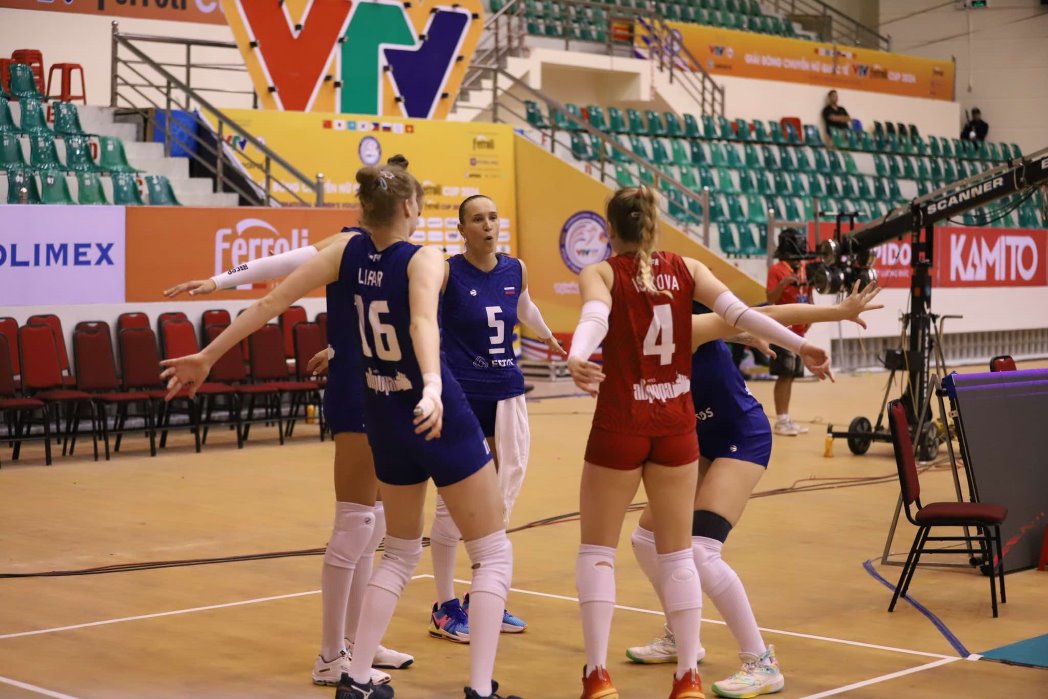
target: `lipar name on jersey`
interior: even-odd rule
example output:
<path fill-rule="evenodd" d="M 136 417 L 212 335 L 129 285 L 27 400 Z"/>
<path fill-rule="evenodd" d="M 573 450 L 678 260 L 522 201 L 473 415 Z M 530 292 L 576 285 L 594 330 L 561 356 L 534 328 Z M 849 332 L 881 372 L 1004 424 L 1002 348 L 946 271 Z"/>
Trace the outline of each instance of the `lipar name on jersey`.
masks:
<path fill-rule="evenodd" d="M 679 281 L 675 275 L 671 274 L 655 274 L 653 277 L 653 283 L 655 288 L 660 291 L 666 290 L 679 291 L 680 287 Z M 634 279 L 635 288 L 639 291 L 643 291 L 638 279 Z"/>
<path fill-rule="evenodd" d="M 358 283 L 367 286 L 381 287 L 383 273 L 382 271 L 358 269 Z"/>

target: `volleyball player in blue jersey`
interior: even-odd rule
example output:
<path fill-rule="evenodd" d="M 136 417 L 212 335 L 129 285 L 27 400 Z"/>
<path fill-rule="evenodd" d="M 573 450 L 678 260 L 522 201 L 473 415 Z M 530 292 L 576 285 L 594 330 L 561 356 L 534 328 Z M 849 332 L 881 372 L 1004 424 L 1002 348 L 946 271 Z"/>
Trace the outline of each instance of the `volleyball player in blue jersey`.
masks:
<path fill-rule="evenodd" d="M 461 385 L 483 431 L 496 462 L 505 502 L 507 520 L 523 481 L 530 445 L 530 435 L 524 393 L 524 378 L 515 358 L 511 334 L 520 319 L 543 340 L 553 353 L 565 354 L 528 294 L 527 269 L 521 260 L 497 252 L 500 222 L 495 202 L 485 195 L 473 195 L 459 205 L 459 230 L 465 242 L 465 252 L 447 259 L 443 289 L 442 322 L 444 346 L 449 368 Z M 460 535 L 439 497 L 429 539 L 438 598 L 431 611 L 429 632 L 433 636 L 463 643 L 469 642 L 468 612 L 469 596 L 464 609 L 454 591 L 455 558 Z M 521 633 L 528 627 L 523 620 L 505 611 L 502 627 L 503 633 Z"/>
<path fill-rule="evenodd" d="M 707 315 L 693 316 L 693 357 L 692 392 L 701 456 L 693 519 L 693 551 L 703 591 L 709 596 L 739 644 L 743 668 L 728 679 L 712 684 L 715 694 L 726 697 L 750 697 L 780 691 L 785 684 L 772 647 L 764 643 L 744 589 L 735 571 L 721 558 L 721 550 L 730 530 L 736 525 L 753 490 L 769 464 L 772 441 L 771 430 L 762 405 L 750 393 L 732 359 L 731 352 L 721 338 L 731 337 L 738 331 L 696 303 L 696 311 Z M 835 306 L 796 304 L 763 307 L 759 309 L 784 324 L 824 322 L 848 320 L 865 327 L 860 314 L 883 307 L 872 303 L 879 290 L 874 284 L 859 292 L 857 283 L 851 295 Z M 637 560 L 654 587 L 656 578 L 657 560 L 650 508 L 646 508 L 631 538 Z M 668 629 L 650 644 L 627 649 L 627 656 L 636 663 L 668 663 L 677 661 L 675 637 Z"/>
<path fill-rule="evenodd" d="M 164 361 L 169 396 L 186 387 L 193 394 L 216 359 L 315 287 L 338 282 L 331 302 L 350 307 L 359 333 L 352 333 L 351 350 L 362 355 L 365 385 L 365 423 L 386 510 L 387 530 L 384 553 L 366 592 L 349 672 L 343 675 L 336 696 L 340 699 L 387 699 L 394 695 L 391 686 L 374 684 L 369 674 L 374 653 L 421 555 L 422 514 L 428 479 L 433 479 L 464 537 L 473 564 L 470 683 L 465 689 L 466 699 L 500 696 L 491 677 L 512 569 L 512 547 L 505 533 L 503 506 L 495 471 L 482 431 L 461 389 L 441 359 L 438 310 L 444 263 L 440 251 L 408 243 L 418 219 L 417 182 L 403 168 L 387 166 L 358 170 L 363 221 L 371 236 L 355 235 L 331 245 L 294 272 L 272 292 L 244 312 L 200 354 Z"/>

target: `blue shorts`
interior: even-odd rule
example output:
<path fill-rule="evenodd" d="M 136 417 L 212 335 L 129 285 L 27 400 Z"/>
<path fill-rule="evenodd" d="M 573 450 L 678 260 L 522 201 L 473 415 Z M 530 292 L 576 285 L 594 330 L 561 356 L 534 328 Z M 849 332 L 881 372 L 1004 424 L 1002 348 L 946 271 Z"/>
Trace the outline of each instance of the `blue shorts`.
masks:
<path fill-rule="evenodd" d="M 499 401 L 495 400 L 476 398 L 467 398 L 469 404 L 479 423 L 483 433 L 486 438 L 493 438 L 495 433 L 495 427 L 497 408 Z"/>
<path fill-rule="evenodd" d="M 732 419 L 713 419 L 698 422 L 696 430 L 699 440 L 701 458 L 713 461 L 719 458 L 728 458 L 756 464 L 766 468 L 770 460 L 772 441 L 772 431 L 767 417 L 758 405 Z"/>
<path fill-rule="evenodd" d="M 344 432 L 357 433 L 365 433 L 364 410 L 364 383 L 360 369 L 356 366 L 346 366 L 333 359 L 329 365 L 328 378 L 324 394 L 324 409 L 326 422 L 333 435 Z"/>
<path fill-rule="evenodd" d="M 445 408 L 442 433 L 438 439 L 425 442 L 424 435 L 414 434 L 413 412 L 416 401 L 412 395 L 391 396 L 373 399 L 368 402 L 367 435 L 374 459 L 377 478 L 383 483 L 394 485 L 414 485 L 432 479 L 439 488 L 452 485 L 474 474 L 492 460 L 492 455 L 475 416 L 460 389 L 456 391 L 445 382 L 443 399 Z"/>

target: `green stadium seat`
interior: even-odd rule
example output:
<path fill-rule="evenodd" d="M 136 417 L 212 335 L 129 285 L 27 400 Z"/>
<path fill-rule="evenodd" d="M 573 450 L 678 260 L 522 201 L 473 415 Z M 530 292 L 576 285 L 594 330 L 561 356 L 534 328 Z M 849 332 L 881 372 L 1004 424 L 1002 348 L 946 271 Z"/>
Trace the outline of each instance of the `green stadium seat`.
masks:
<path fill-rule="evenodd" d="M 835 148 L 842 149 L 849 147 L 845 129 L 831 129 L 830 131 L 831 139 Z"/>
<path fill-rule="evenodd" d="M 708 211 L 710 221 L 714 223 L 720 223 L 726 221 L 728 217 L 727 213 L 724 209 L 722 198 L 710 191 Z"/>
<path fill-rule="evenodd" d="M 844 153 L 837 153 L 838 160 L 843 161 L 843 167 L 845 171 L 851 174 L 858 174 L 858 167 L 853 155 L 850 153 L 846 152 Z"/>
<path fill-rule="evenodd" d="M 99 168 L 104 171 L 115 173 L 135 173 L 139 171 L 130 165 L 127 160 L 122 141 L 118 138 L 106 136 L 99 136 L 99 147 L 100 153 Z"/>
<path fill-rule="evenodd" d="M 732 223 L 724 223 L 718 225 L 718 241 L 722 253 L 726 255 L 737 255 L 741 254 L 741 247 L 737 241 L 735 235 L 738 229 L 737 225 Z"/>
<path fill-rule="evenodd" d="M 902 178 L 907 179 L 915 180 L 919 179 L 914 165 L 913 158 L 909 157 L 902 157 Z"/>
<path fill-rule="evenodd" d="M 825 192 L 826 196 L 835 199 L 841 196 L 840 188 L 838 182 L 837 177 L 833 175 L 824 175 L 823 180 L 825 187 Z"/>
<path fill-rule="evenodd" d="M 803 216 L 795 198 L 787 196 L 788 197 L 783 197 L 783 205 L 784 203 L 783 215 L 786 220 L 790 222 L 802 222 Z"/>
<path fill-rule="evenodd" d="M 927 159 L 918 157 L 920 158 L 916 158 L 916 166 L 917 164 L 916 172 L 918 179 L 925 180 L 930 180 L 932 177 L 928 164 Z"/>
<path fill-rule="evenodd" d="M 769 137 L 772 143 L 783 145 L 787 143 L 787 140 L 780 122 L 776 121 L 769 121 L 768 125 L 769 129 Z"/>
<path fill-rule="evenodd" d="M 1031 205 L 1031 201 L 1019 207 L 1019 228 L 1034 229 L 1042 227 L 1037 215 L 1036 207 Z"/>
<path fill-rule="evenodd" d="M 76 203 L 73 199 L 67 183 L 65 173 L 57 170 L 47 170 L 40 173 L 41 181 L 41 201 L 43 204 L 66 205 L 71 205 Z"/>
<path fill-rule="evenodd" d="M 942 152 L 938 137 L 933 136 L 929 136 L 927 141 L 928 145 L 927 150 L 928 154 L 934 157 L 942 157 Z"/>
<path fill-rule="evenodd" d="M 684 124 L 684 135 L 690 139 L 696 139 L 703 138 L 703 135 L 696 120 L 694 115 L 686 112 L 683 116 Z"/>
<path fill-rule="evenodd" d="M 652 136 L 662 136 L 666 135 L 666 129 L 658 112 L 651 110 L 646 110 L 645 115 L 647 125 L 646 134 Z"/>
<path fill-rule="evenodd" d="M 809 193 L 806 178 L 796 172 L 788 172 L 784 174 L 788 180 L 790 193 L 797 196 L 807 196 Z"/>
<path fill-rule="evenodd" d="M 897 179 L 889 179 L 887 181 L 888 193 L 892 201 L 899 201 L 901 198 L 901 192 Z"/>
<path fill-rule="evenodd" d="M 672 139 L 671 143 L 672 159 L 675 164 L 679 166 L 690 166 L 692 162 L 691 156 L 685 146 L 683 141 L 678 139 Z"/>
<path fill-rule="evenodd" d="M 724 26 L 721 11 L 716 9 L 707 10 L 707 16 L 706 23 L 711 26 L 718 27 Z"/>
<path fill-rule="evenodd" d="M 64 166 L 59 159 L 55 141 L 53 135 L 40 133 L 30 136 L 30 150 L 31 156 L 30 161 L 33 167 L 39 170 L 63 170 Z"/>
<path fill-rule="evenodd" d="M 53 102 L 54 118 L 54 130 L 56 134 L 64 135 L 86 135 L 80 123 L 78 112 L 76 106 L 69 102 Z"/>
<path fill-rule="evenodd" d="M 17 133 L 19 130 L 15 122 L 9 107 L 9 101 L 0 94 L 0 133 Z"/>
<path fill-rule="evenodd" d="M 709 140 L 713 140 L 718 138 L 716 123 L 712 115 L 702 115 L 703 137 Z"/>
<path fill-rule="evenodd" d="M 574 131 L 580 131 L 584 130 L 580 122 L 585 122 L 585 118 L 580 108 L 576 104 L 570 103 L 566 103 L 565 105 L 567 112 L 577 120 L 577 122 L 571 121 L 567 121 L 569 130 Z"/>
<path fill-rule="evenodd" d="M 744 151 L 744 162 L 746 167 L 753 168 L 760 168 L 764 167 L 758 150 L 756 146 L 750 143 L 746 143 L 743 147 Z"/>
<path fill-rule="evenodd" d="M 732 13 L 736 13 L 739 11 L 735 0 L 723 0 L 723 10 Z"/>
<path fill-rule="evenodd" d="M 784 171 L 777 171 L 773 173 L 774 193 L 782 195 L 792 194 L 792 181 Z"/>
<path fill-rule="evenodd" d="M 674 4 L 664 3 L 660 5 L 660 13 L 663 19 L 667 21 L 681 21 L 681 17 L 680 8 Z"/>
<path fill-rule="evenodd" d="M 746 213 L 743 209 L 741 197 L 727 197 L 728 207 L 727 216 L 727 220 L 737 223 L 746 223 L 748 220 Z"/>
<path fill-rule="evenodd" d="M 697 170 L 693 166 L 687 165 L 678 167 L 678 178 L 685 187 L 694 192 L 701 192 L 701 186 L 699 182 Z"/>
<path fill-rule="evenodd" d="M 607 110 L 609 128 L 612 133 L 626 133 L 627 129 L 621 111 L 616 107 L 611 106 Z"/>
<path fill-rule="evenodd" d="M 637 156 L 645 160 L 652 160 L 646 144 L 640 138 L 634 135 L 630 135 L 630 150 Z"/>
<path fill-rule="evenodd" d="M 654 137 L 650 139 L 651 147 L 651 159 L 654 164 L 661 166 L 667 166 L 673 163 L 667 147 L 668 143 L 667 139 Z"/>
<path fill-rule="evenodd" d="M 770 138 L 764 121 L 758 119 L 752 120 L 753 130 L 753 140 L 762 143 L 766 143 L 770 141 Z"/>
<path fill-rule="evenodd" d="M 817 126 L 809 124 L 805 124 L 803 127 L 805 140 L 805 144 L 814 148 L 821 147 L 824 145 L 822 137 Z"/>
<path fill-rule="evenodd" d="M 748 141 L 752 140 L 749 123 L 745 119 L 737 118 L 734 123 L 734 128 L 735 138 L 740 141 Z"/>
<path fill-rule="evenodd" d="M 758 187 L 758 191 L 763 194 L 771 196 L 776 194 L 775 186 L 774 182 L 767 171 L 761 169 L 754 172 Z"/>
<path fill-rule="evenodd" d="M 840 189 L 840 194 L 847 198 L 855 198 L 857 195 L 854 178 L 848 175 L 843 175 L 839 177 Z"/>
<path fill-rule="evenodd" d="M 561 8 L 559 3 L 552 2 L 551 0 L 546 0 L 543 4 L 543 16 L 547 19 L 561 19 Z"/>
<path fill-rule="evenodd" d="M 874 177 L 872 180 L 872 198 L 875 200 L 886 200 L 889 198 L 884 177 Z"/>
<path fill-rule="evenodd" d="M 113 172 L 112 176 L 113 190 L 113 203 L 117 205 L 128 206 L 137 206 L 144 205 L 134 173 L 124 172 Z"/>
<path fill-rule="evenodd" d="M 623 164 L 617 164 L 615 170 L 617 183 L 620 188 L 627 187 L 633 187 L 637 186 L 637 180 L 628 166 Z"/>
<path fill-rule="evenodd" d="M 593 161 L 612 161 L 613 157 L 607 144 L 595 135 L 588 135 L 590 155 Z M 580 134 L 584 139 L 587 136 Z"/>
<path fill-rule="evenodd" d="M 529 125 L 540 130 L 545 130 L 550 128 L 537 102 L 530 100 L 525 100 L 526 115 L 526 119 Z"/>
<path fill-rule="evenodd" d="M 814 172 L 815 170 L 811 162 L 808 158 L 808 153 L 807 149 L 799 148 L 801 149 L 787 149 L 794 151 L 796 156 L 796 169 L 801 172 Z"/>
<path fill-rule="evenodd" d="M 95 172 L 76 172 L 78 184 L 78 200 L 81 205 L 103 205 L 108 203 L 102 185 L 100 177 Z"/>
<path fill-rule="evenodd" d="M 711 158 L 711 164 L 716 167 L 726 167 L 728 164 L 727 156 L 725 152 L 725 144 L 717 142 L 713 142 L 709 144 L 709 150 Z"/>
<path fill-rule="evenodd" d="M 728 141 L 738 140 L 731 123 L 726 117 L 721 116 L 717 118 L 718 136 L 721 140 Z"/>
<path fill-rule="evenodd" d="M 638 110 L 629 107 L 626 112 L 629 133 L 635 135 L 643 135 L 647 133 L 647 130 L 645 125 Z"/>
<path fill-rule="evenodd" d="M 795 145 L 802 145 L 801 136 L 794 124 L 790 123 L 782 124 L 785 138 L 787 143 Z M 816 147 L 822 147 L 821 139 Z"/>
<path fill-rule="evenodd" d="M 39 92 L 32 69 L 29 65 L 18 63 L 11 63 L 9 66 L 9 77 L 8 94 L 14 96 L 20 100 L 29 99 L 41 100 L 45 98 Z"/>
<path fill-rule="evenodd" d="M 88 137 L 83 135 L 69 135 L 64 138 L 65 152 L 65 170 L 73 172 L 93 172 L 99 169 L 92 158 Z"/>
<path fill-rule="evenodd" d="M 782 170 L 793 171 L 799 169 L 793 153 L 793 149 L 784 146 L 780 146 L 776 149 L 779 166 Z M 766 153 L 765 160 L 767 161 L 768 158 Z M 770 146 L 768 152 L 772 152 Z"/>
<path fill-rule="evenodd" d="M 768 221 L 767 212 L 768 204 L 763 197 L 754 195 L 746 195 L 747 213 L 747 220 L 751 223 L 766 225 Z"/>
<path fill-rule="evenodd" d="M 739 169 L 745 167 L 744 163 L 738 149 L 732 144 L 724 144 L 724 151 L 726 155 L 728 167 Z"/>
<path fill-rule="evenodd" d="M 874 198 L 872 192 L 870 185 L 869 178 L 864 175 L 855 176 L 856 191 L 856 195 L 863 200 L 869 200 Z"/>
<path fill-rule="evenodd" d="M 25 98 L 19 102 L 20 112 L 19 124 L 21 132 L 30 135 L 40 133 L 53 134 L 51 128 L 47 125 L 44 107 L 42 102 L 38 99 Z"/>
<path fill-rule="evenodd" d="M 586 109 L 589 123 L 593 128 L 606 133 L 608 129 L 603 109 L 597 105 L 588 105 Z"/>
<path fill-rule="evenodd" d="M 811 196 L 824 197 L 826 196 L 825 176 L 817 173 L 813 173 L 808 176 L 809 189 Z"/>
<path fill-rule="evenodd" d="M 665 124 L 665 132 L 667 136 L 677 138 L 682 137 L 684 133 L 680 122 L 675 114 L 671 112 L 664 112 L 662 116 Z"/>
<path fill-rule="evenodd" d="M 755 187 L 747 182 L 745 176 L 749 175 L 748 171 L 741 171 L 739 174 L 739 184 L 737 185 L 731 171 L 726 168 L 717 168 L 717 191 L 729 194 L 734 194 L 740 191 L 753 191 Z"/>
<path fill-rule="evenodd" d="M 589 161 L 593 159 L 588 144 L 582 134 L 576 131 L 570 133 L 571 151 L 576 160 L 585 161 Z"/>
<path fill-rule="evenodd" d="M 822 174 L 828 174 L 832 170 L 825 150 L 820 149 L 816 149 L 812 151 L 815 172 L 816 171 Z"/>
<path fill-rule="evenodd" d="M 776 151 L 771 147 L 766 145 L 761 147 L 761 157 L 763 167 L 774 170 L 780 169 L 780 165 Z"/>
<path fill-rule="evenodd" d="M 885 177 L 889 176 L 889 167 L 887 159 L 881 154 L 872 155 L 876 174 L 880 177 Z"/>
<path fill-rule="evenodd" d="M 689 150 L 691 163 L 695 165 L 709 165 L 709 159 L 701 141 L 693 140 L 689 142 Z"/>
<path fill-rule="evenodd" d="M 611 150 L 611 159 L 616 162 L 628 163 L 632 162 L 627 153 L 631 151 L 630 147 L 626 140 L 624 135 L 620 134 L 614 134 L 611 138 L 619 147 Z"/>
<path fill-rule="evenodd" d="M 569 123 L 564 113 L 557 109 L 550 107 L 549 110 L 549 116 L 554 129 L 564 131 L 571 131 Z"/>
<path fill-rule="evenodd" d="M 2 132 L 0 135 L 0 169 L 25 168 L 27 165 L 22 148 L 20 139 L 17 134 Z"/>
<path fill-rule="evenodd" d="M 21 189 L 26 188 L 27 199 L 26 203 L 33 204 L 40 204 L 40 197 L 35 174 L 32 170 L 26 167 L 7 168 L 8 192 L 8 204 L 21 204 Z"/>

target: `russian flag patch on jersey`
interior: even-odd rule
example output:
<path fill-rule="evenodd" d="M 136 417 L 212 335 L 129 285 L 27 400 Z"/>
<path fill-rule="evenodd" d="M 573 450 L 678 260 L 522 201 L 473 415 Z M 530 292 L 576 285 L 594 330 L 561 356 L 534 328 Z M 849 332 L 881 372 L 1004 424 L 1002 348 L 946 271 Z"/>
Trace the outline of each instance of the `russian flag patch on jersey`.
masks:
<path fill-rule="evenodd" d="M 516 287 L 512 286 L 506 286 L 508 287 L 504 287 L 504 294 L 507 295 L 515 295 L 516 293 Z"/>

